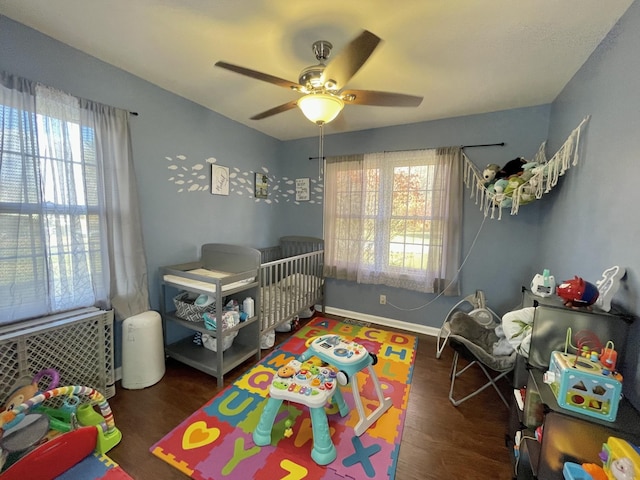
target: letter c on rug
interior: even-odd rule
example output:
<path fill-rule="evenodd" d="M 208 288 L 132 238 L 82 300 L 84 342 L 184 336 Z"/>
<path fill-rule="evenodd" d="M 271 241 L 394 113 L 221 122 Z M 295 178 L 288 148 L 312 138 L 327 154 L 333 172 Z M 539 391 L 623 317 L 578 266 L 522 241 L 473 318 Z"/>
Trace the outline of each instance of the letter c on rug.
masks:
<path fill-rule="evenodd" d="M 182 446 L 183 450 L 188 450 L 201 447 L 202 446 L 207 445 L 217 440 L 220 434 L 220 430 L 217 427 L 209 428 L 205 421 L 197 421 L 190 425 L 184 432 L 182 440 Z"/>

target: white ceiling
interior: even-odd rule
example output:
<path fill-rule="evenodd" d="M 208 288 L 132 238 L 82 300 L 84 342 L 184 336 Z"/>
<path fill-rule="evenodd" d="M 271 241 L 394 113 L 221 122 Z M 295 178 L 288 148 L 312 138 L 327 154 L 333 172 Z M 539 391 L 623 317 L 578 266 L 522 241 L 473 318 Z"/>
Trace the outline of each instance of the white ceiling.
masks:
<path fill-rule="evenodd" d="M 301 96 L 295 92 L 215 67 L 214 62 L 221 60 L 296 82 L 302 68 L 317 63 L 310 45 L 318 39 L 332 42 L 334 54 L 366 28 L 384 40 L 349 83 L 348 88 L 397 92 L 425 97 L 419 108 L 347 105 L 337 120 L 324 127 L 327 134 L 409 123 L 551 103 L 634 0 L 370 0 L 355 0 L 332 3 L 286 0 L 0 0 L 0 13 L 163 88 L 271 136 L 283 140 L 315 136 L 318 129 L 296 109 L 261 120 L 249 120 L 251 116 Z"/>

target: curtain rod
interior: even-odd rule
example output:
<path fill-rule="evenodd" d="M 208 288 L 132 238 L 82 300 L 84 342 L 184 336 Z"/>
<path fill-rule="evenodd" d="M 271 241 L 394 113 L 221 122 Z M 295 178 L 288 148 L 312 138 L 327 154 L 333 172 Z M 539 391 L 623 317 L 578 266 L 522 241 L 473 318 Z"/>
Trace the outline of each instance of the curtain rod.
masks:
<path fill-rule="evenodd" d="M 470 148 L 488 147 L 495 146 L 506 146 L 505 142 L 500 142 L 502 143 L 481 144 L 465 145 L 461 145 L 460 147 L 461 149 Z M 421 150 L 439 148 L 443 148 L 441 147 L 424 147 L 422 148 L 411 149 L 405 150 L 392 150 L 388 151 L 386 150 L 383 152 L 388 153 L 389 153 L 401 151 L 416 151 Z"/>
<path fill-rule="evenodd" d="M 487 147 L 496 146 L 504 146 L 507 144 L 504 142 L 499 142 L 501 143 L 485 144 L 465 145 L 461 146 L 462 149 L 467 148 Z"/>
<path fill-rule="evenodd" d="M 464 145 L 460 146 L 461 149 L 470 148 L 490 147 L 493 146 L 504 146 L 507 144 L 504 142 L 499 142 L 501 143 L 482 144 Z M 386 152 L 410 151 L 424 150 L 428 148 L 416 148 L 418 149 L 401 150 L 383 151 Z M 314 157 L 307 157 L 311 160 L 316 160 L 320 159 L 319 155 Z M 326 157 L 322 157 L 322 160 L 326 159 Z"/>

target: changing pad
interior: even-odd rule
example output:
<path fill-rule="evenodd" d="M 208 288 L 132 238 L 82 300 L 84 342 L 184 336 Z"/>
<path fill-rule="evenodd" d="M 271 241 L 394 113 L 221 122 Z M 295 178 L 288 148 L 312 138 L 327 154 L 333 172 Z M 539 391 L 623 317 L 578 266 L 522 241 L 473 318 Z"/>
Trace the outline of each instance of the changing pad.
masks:
<path fill-rule="evenodd" d="M 216 293 L 216 284 L 209 282 L 170 274 L 163 277 L 164 281 L 177 285 L 182 286 L 186 289 L 193 288 L 211 293 Z M 185 271 L 187 273 L 209 278 L 214 279 L 220 279 L 234 274 L 231 273 L 199 268 L 197 269 Z M 239 281 L 223 285 L 222 288 L 222 292 L 229 290 L 251 283 L 255 280 L 255 277 L 250 277 Z"/>

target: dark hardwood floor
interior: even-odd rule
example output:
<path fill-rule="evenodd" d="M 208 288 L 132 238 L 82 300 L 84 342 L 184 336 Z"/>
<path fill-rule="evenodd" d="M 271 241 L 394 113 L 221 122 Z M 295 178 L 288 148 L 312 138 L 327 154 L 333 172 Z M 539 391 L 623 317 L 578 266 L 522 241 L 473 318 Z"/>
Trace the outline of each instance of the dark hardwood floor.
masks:
<path fill-rule="evenodd" d="M 419 334 L 418 347 L 396 475 L 396 480 L 441 480 L 445 479 L 474 480 L 510 480 L 513 476 L 505 436 L 508 420 L 508 411 L 493 389 L 489 388 L 457 407 L 453 406 L 448 399 L 452 349 L 448 346 L 439 360 L 435 358 L 436 338 Z M 136 480 L 179 480 L 187 477 L 150 453 L 149 448 L 187 417 L 219 392 L 216 379 L 168 358 L 166 374 L 158 384 L 139 390 L 125 390 L 117 383 L 115 396 L 109 400 L 118 427 L 123 435 L 122 442 L 107 454 Z M 456 381 L 456 393 L 482 385 L 483 374 L 474 367 Z M 245 366 L 240 366 L 225 377 L 225 386 L 230 384 L 251 365 L 251 361 Z M 285 340 L 291 334 L 277 334 L 276 345 Z M 506 382 L 500 385 L 507 395 L 512 391 Z"/>

